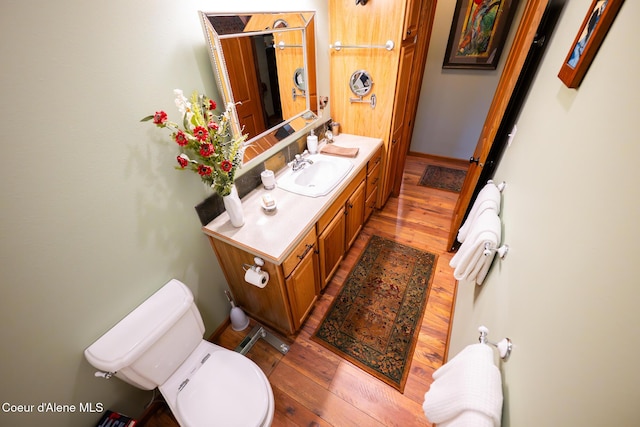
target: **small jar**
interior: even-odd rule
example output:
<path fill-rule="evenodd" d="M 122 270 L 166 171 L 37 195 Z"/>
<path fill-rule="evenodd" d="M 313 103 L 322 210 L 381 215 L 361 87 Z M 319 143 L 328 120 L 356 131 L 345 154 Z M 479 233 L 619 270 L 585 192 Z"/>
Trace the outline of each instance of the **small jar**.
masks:
<path fill-rule="evenodd" d="M 334 137 L 339 135 L 340 129 L 340 124 L 337 122 L 332 122 L 331 124 L 331 128 L 332 134 Z"/>

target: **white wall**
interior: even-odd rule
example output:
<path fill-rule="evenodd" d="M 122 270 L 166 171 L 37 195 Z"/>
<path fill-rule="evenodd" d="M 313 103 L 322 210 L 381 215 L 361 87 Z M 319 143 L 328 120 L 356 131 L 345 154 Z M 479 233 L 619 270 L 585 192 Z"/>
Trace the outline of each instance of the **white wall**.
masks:
<path fill-rule="evenodd" d="M 194 206 L 210 194 L 195 176 L 173 170 L 175 151 L 167 137 L 139 119 L 161 108 L 174 115 L 173 88 L 213 93 L 215 85 L 197 13 L 198 9 L 211 11 L 318 10 L 318 45 L 327 46 L 327 5 L 321 0 L 295 0 L 226 2 L 116 1 L 93 3 L 72 0 L 26 2 L 4 1 L 0 15 L 0 67 L 2 138 L 4 157 L 0 171 L 1 210 L 0 219 L 0 340 L 4 349 L 0 358 L 0 404 L 65 404 L 96 403 L 137 416 L 152 393 L 142 393 L 117 380 L 106 381 L 93 378 L 93 370 L 83 358 L 83 349 L 173 276 L 183 281 L 194 291 L 209 334 L 228 315 L 229 307 L 223 293 L 227 285 L 211 248 L 201 231 Z M 92 426 L 97 420 L 98 414 L 11 414 L 0 409 L 0 425 Z M 320 94 L 329 94 L 327 50 L 319 54 Z"/>
<path fill-rule="evenodd" d="M 518 122 L 519 131 L 496 173 L 496 180 L 508 182 L 503 197 L 504 241 L 512 247 L 505 260 L 494 266 L 482 288 L 465 282 L 459 283 L 450 353 L 450 358 L 469 343 L 477 342 L 479 325 L 486 324 L 495 342 L 508 335 L 516 346 L 509 361 L 501 365 L 505 391 L 504 426 L 630 426 L 640 424 L 640 370 L 638 366 L 640 311 L 637 307 L 640 296 L 638 275 L 640 199 L 637 185 L 640 180 L 638 132 L 637 123 L 640 111 L 640 87 L 637 82 L 640 71 L 640 55 L 628 38 L 636 31 L 640 7 L 639 2 L 625 2 L 579 90 L 568 90 L 556 76 L 587 11 L 589 2 L 568 2 Z"/>
<path fill-rule="evenodd" d="M 455 1 L 438 1 L 436 11 L 422 85 L 414 130 L 409 151 L 459 159 L 469 159 L 473 154 L 503 68 L 525 1 L 521 1 L 512 25 L 496 70 L 479 70 L 443 69 L 442 66 L 456 3 Z"/>

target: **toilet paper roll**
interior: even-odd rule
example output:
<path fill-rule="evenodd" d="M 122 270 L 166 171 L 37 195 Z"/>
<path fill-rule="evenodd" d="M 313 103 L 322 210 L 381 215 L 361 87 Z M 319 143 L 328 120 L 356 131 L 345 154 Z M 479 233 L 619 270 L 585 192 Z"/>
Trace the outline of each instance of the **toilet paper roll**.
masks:
<path fill-rule="evenodd" d="M 260 288 L 264 288 L 268 282 L 269 278 L 268 272 L 251 269 L 248 269 L 245 273 L 245 281 L 251 284 Z"/>

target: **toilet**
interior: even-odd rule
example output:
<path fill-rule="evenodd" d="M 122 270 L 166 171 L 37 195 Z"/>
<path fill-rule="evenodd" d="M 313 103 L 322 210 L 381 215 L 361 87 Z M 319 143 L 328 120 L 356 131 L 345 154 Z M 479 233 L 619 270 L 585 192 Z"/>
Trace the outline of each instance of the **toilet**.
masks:
<path fill-rule="evenodd" d="M 107 378 L 114 376 L 138 388 L 146 390 L 159 389 L 180 425 L 185 427 L 218 426 L 259 427 L 271 425 L 274 413 L 274 397 L 269 381 L 261 369 L 247 357 L 204 340 L 204 325 L 189 288 L 180 281 L 172 279 L 86 349 L 84 353 L 90 364 L 101 371 L 95 375 Z"/>

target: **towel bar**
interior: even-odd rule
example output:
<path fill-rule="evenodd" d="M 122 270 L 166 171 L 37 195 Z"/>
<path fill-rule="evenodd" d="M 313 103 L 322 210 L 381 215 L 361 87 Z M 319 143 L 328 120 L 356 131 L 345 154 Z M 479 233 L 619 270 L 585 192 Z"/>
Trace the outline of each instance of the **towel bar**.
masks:
<path fill-rule="evenodd" d="M 512 349 L 512 343 L 509 338 L 505 338 L 498 342 L 499 343 L 494 343 L 488 340 L 487 337 L 489 330 L 484 326 L 479 326 L 478 330 L 480 334 L 479 338 L 479 342 L 483 344 L 487 344 L 492 346 L 498 349 L 500 356 L 502 360 L 507 361 L 510 356 Z"/>
<path fill-rule="evenodd" d="M 394 42 L 392 40 L 388 40 L 384 45 L 342 45 L 341 41 L 337 41 L 329 46 L 332 49 L 339 51 L 344 48 L 365 49 L 385 49 L 389 51 L 393 50 L 395 46 Z"/>
<path fill-rule="evenodd" d="M 297 45 L 295 44 L 289 45 L 284 42 L 285 41 L 280 41 L 280 42 L 276 44 L 274 43 L 272 47 L 275 48 L 279 48 L 277 49 L 283 50 L 286 48 L 301 48 L 305 46 L 301 45 Z"/>

